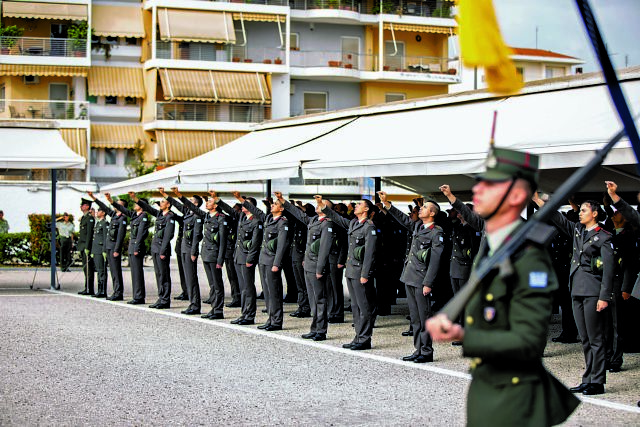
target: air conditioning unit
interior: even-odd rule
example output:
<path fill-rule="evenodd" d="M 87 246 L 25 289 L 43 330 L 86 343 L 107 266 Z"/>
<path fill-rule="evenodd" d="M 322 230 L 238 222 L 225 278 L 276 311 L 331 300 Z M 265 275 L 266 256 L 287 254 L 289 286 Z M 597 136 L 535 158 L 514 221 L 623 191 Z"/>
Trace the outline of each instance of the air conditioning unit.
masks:
<path fill-rule="evenodd" d="M 38 84 L 39 82 L 39 76 L 27 75 L 25 76 L 23 76 L 23 83 L 26 85 L 31 85 Z"/>

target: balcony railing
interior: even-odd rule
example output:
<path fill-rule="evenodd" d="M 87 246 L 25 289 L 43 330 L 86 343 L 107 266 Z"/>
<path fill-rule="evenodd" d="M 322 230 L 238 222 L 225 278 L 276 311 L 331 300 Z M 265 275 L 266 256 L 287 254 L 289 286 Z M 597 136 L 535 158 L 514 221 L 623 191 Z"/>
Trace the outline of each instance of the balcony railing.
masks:
<path fill-rule="evenodd" d="M 244 46 L 226 45 L 222 46 L 210 43 L 189 43 L 170 41 L 157 41 L 156 56 L 159 59 L 192 60 L 205 61 L 257 63 L 274 64 L 283 64 L 285 57 L 284 50 L 276 47 L 272 48 L 256 48 L 249 46 Z"/>
<path fill-rule="evenodd" d="M 22 37 L 0 37 L 0 55 L 28 56 L 69 57 L 87 57 L 86 40 L 78 39 L 48 38 Z"/>
<path fill-rule="evenodd" d="M 89 117 L 88 108 L 88 102 L 76 101 L 38 100 L 28 100 L 0 99 L 0 117 L 6 117 L 14 119 L 59 120 L 87 120 Z"/>
<path fill-rule="evenodd" d="M 292 0 L 288 3 L 292 9 L 303 10 L 332 9 L 349 11 L 360 12 L 361 4 L 359 0 Z"/>
<path fill-rule="evenodd" d="M 271 110 L 270 106 L 255 104 L 217 104 L 195 103 L 159 102 L 156 106 L 156 120 L 163 120 L 197 121 L 226 122 L 257 123 L 271 119 Z"/>
<path fill-rule="evenodd" d="M 452 58 L 421 56 L 385 55 L 382 70 L 378 65 L 379 59 L 378 55 L 335 51 L 291 51 L 291 67 L 299 67 L 303 68 L 320 67 L 340 68 L 364 71 L 378 71 L 405 72 L 455 75 L 459 73 L 457 58 Z"/>

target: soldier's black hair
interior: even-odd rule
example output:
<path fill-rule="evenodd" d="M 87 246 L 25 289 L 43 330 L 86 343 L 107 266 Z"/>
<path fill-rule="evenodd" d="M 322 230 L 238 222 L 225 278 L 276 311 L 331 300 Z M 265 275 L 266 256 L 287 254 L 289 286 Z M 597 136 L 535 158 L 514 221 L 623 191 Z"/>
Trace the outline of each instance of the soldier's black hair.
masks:
<path fill-rule="evenodd" d="M 309 203 L 308 203 L 304 205 L 304 210 L 306 214 L 308 217 L 312 217 L 317 215 L 315 210 L 314 206 Z"/>
<path fill-rule="evenodd" d="M 193 198 L 196 200 L 195 205 L 199 207 L 201 207 L 203 203 L 203 201 L 202 197 L 198 195 L 194 195 Z"/>
<path fill-rule="evenodd" d="M 251 197 L 247 197 L 246 200 L 254 206 L 257 206 L 257 202 L 255 198 Z"/>
<path fill-rule="evenodd" d="M 377 208 L 371 201 L 366 199 L 362 199 L 365 203 L 369 211 L 369 215 L 370 214 L 373 212 L 377 212 Z"/>
<path fill-rule="evenodd" d="M 436 208 L 436 216 L 439 212 L 440 214 L 441 209 L 438 203 L 433 199 L 428 199 L 424 201 L 425 205 L 427 203 L 432 203 Z"/>
<path fill-rule="evenodd" d="M 606 220 L 607 216 L 606 212 L 604 211 L 599 202 L 598 202 L 594 200 L 587 200 L 583 202 L 582 201 L 581 205 L 584 204 L 589 205 L 590 208 L 592 212 L 597 212 L 596 222 L 603 222 Z"/>
<path fill-rule="evenodd" d="M 138 200 L 143 202 L 147 204 L 148 204 L 148 200 L 145 198 L 139 198 Z"/>

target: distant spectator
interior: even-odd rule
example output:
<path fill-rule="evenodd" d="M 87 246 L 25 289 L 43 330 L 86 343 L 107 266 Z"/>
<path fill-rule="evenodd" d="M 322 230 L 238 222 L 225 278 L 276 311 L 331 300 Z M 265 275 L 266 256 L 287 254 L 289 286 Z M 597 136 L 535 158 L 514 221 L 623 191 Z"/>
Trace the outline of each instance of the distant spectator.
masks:
<path fill-rule="evenodd" d="M 9 232 L 9 225 L 6 219 L 4 219 L 4 213 L 1 209 L 0 212 L 0 234 L 7 233 Z"/>

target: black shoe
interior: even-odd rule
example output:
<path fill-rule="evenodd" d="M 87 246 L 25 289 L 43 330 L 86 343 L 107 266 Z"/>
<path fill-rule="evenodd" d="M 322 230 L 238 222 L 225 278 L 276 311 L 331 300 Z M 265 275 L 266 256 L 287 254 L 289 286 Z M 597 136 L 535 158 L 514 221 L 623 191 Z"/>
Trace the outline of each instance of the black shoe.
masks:
<path fill-rule="evenodd" d="M 291 318 L 292 317 L 298 317 L 300 313 L 300 311 L 298 310 L 295 311 L 289 314 Z"/>
<path fill-rule="evenodd" d="M 454 346 L 461 346 L 463 345 L 463 341 L 452 341 L 451 345 L 452 344 Z"/>
<path fill-rule="evenodd" d="M 570 388 L 569 391 L 573 393 L 581 393 L 589 387 L 591 385 L 588 383 L 581 383 L 581 384 L 575 387 Z"/>
<path fill-rule="evenodd" d="M 221 313 L 214 313 L 208 318 L 216 320 L 217 319 L 224 319 L 224 315 Z"/>
<path fill-rule="evenodd" d="M 188 315 L 196 315 L 201 313 L 201 311 L 197 309 L 193 309 L 189 308 L 180 312 L 183 314 Z"/>
<path fill-rule="evenodd" d="M 233 302 L 232 300 L 232 302 L 225 305 L 226 307 L 231 308 L 236 308 L 241 307 L 241 302 L 237 301 Z"/>
<path fill-rule="evenodd" d="M 312 332 L 310 332 L 302 335 L 300 336 L 304 339 L 313 339 L 316 335 L 316 333 Z"/>
<path fill-rule="evenodd" d="M 617 373 L 622 371 L 622 370 L 621 366 L 615 365 L 613 365 L 609 367 L 608 371 L 611 373 Z"/>
<path fill-rule="evenodd" d="M 566 336 L 562 334 L 557 337 L 550 339 L 553 341 L 551 342 L 559 343 L 570 344 L 574 343 L 578 343 L 580 341 L 576 338 L 575 337 L 571 338 Z"/>
<path fill-rule="evenodd" d="M 584 395 L 598 395 L 603 394 L 605 393 L 604 386 L 603 384 L 592 383 L 591 382 L 586 389 L 582 391 L 583 396 Z"/>
<path fill-rule="evenodd" d="M 144 300 L 134 300 L 136 299 L 128 301 L 127 300 L 127 304 L 136 305 L 146 304 Z"/>
<path fill-rule="evenodd" d="M 242 317 L 240 317 L 236 319 L 231 321 L 230 323 L 233 324 L 240 324 L 241 321 L 245 319 Z"/>
<path fill-rule="evenodd" d="M 370 341 L 366 341 L 368 342 L 354 344 L 351 348 L 351 350 L 368 350 L 372 348 L 371 346 L 371 342 Z"/>
<path fill-rule="evenodd" d="M 262 313 L 268 313 L 268 311 L 265 307 L 265 309 L 262 309 Z"/>
<path fill-rule="evenodd" d="M 160 309 L 169 309 L 170 307 L 170 303 L 161 303 L 163 304 L 158 304 L 153 308 Z"/>
<path fill-rule="evenodd" d="M 345 307 L 344 310 L 345 311 L 352 312 L 352 309 L 350 304 L 349 306 Z"/>
<path fill-rule="evenodd" d="M 92 295 L 90 296 L 97 298 L 107 298 L 107 295 L 104 293 L 97 293 L 99 294 Z M 90 295 L 89 293 L 88 295 Z"/>
<path fill-rule="evenodd" d="M 264 300 L 265 299 L 264 294 L 264 292 L 261 292 L 256 298 L 256 299 L 260 299 Z"/>
<path fill-rule="evenodd" d="M 205 304 L 210 304 L 214 301 L 211 299 L 205 299 L 207 300 L 203 300 L 202 303 Z"/>
<path fill-rule="evenodd" d="M 272 325 L 270 323 L 266 323 L 261 325 L 260 325 L 256 328 L 259 329 L 263 330 L 265 329 Z"/>
<path fill-rule="evenodd" d="M 83 291 L 79 291 L 78 294 L 81 295 L 88 295 L 88 292 L 85 290 L 81 290 Z"/>
<path fill-rule="evenodd" d="M 205 318 L 208 319 L 212 317 L 213 315 L 213 311 L 211 311 L 205 314 L 201 315 L 201 318 Z"/>
<path fill-rule="evenodd" d="M 270 325 L 267 327 L 263 329 L 266 331 L 278 331 L 282 330 L 282 326 L 276 325 Z"/>
<path fill-rule="evenodd" d="M 322 341 L 326 340 L 326 334 L 322 333 L 319 333 L 314 336 L 316 337 L 313 337 L 313 341 Z"/>
<path fill-rule="evenodd" d="M 328 323 L 332 323 L 335 324 L 340 323 L 344 323 L 344 318 L 338 317 L 332 317 L 328 319 Z"/>
<path fill-rule="evenodd" d="M 123 301 L 123 297 L 121 296 L 110 296 L 112 297 L 108 297 L 107 300 L 114 301 Z"/>
<path fill-rule="evenodd" d="M 308 318 L 312 317 L 310 312 L 302 311 L 295 317 L 302 318 Z"/>
<path fill-rule="evenodd" d="M 283 300 L 284 303 L 297 303 L 297 296 L 290 298 L 288 294 L 287 294 Z"/>
<path fill-rule="evenodd" d="M 253 325 L 255 323 L 254 320 L 250 320 L 246 319 L 243 318 L 240 322 L 237 323 L 240 325 Z"/>
<path fill-rule="evenodd" d="M 405 361 L 412 361 L 416 360 L 419 356 L 420 355 L 410 354 L 412 355 L 402 357 L 402 360 Z"/>
<path fill-rule="evenodd" d="M 184 294 L 181 294 L 175 297 L 174 296 L 174 300 L 188 300 L 188 296 Z"/>
<path fill-rule="evenodd" d="M 350 343 L 346 343 L 342 345 L 342 348 L 349 349 L 350 349 L 356 344 L 352 342 Z"/>
<path fill-rule="evenodd" d="M 150 307 L 148 308 L 158 308 L 156 307 L 160 304 L 157 302 L 148 306 Z"/>
<path fill-rule="evenodd" d="M 407 330 L 409 331 L 403 331 L 401 334 L 401 335 L 406 337 L 409 336 L 413 336 L 413 331 L 411 330 Z"/>
<path fill-rule="evenodd" d="M 412 361 L 415 363 L 426 363 L 433 362 L 433 355 L 421 355 Z"/>

